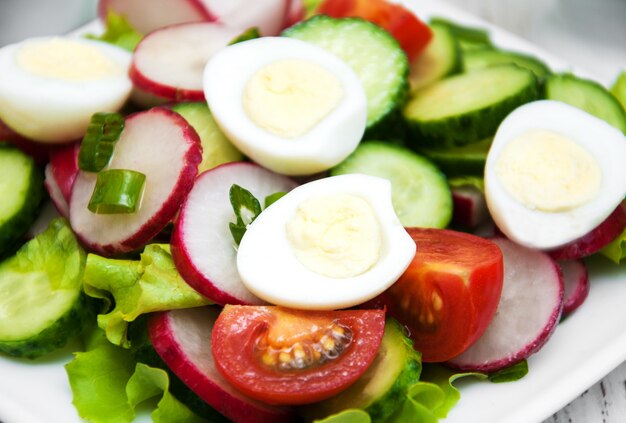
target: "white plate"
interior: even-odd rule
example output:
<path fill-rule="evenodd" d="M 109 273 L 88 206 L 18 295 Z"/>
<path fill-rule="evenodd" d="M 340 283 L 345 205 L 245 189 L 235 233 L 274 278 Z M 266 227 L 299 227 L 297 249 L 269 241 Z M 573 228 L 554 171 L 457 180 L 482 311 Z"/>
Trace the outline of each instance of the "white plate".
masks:
<path fill-rule="evenodd" d="M 529 374 L 521 380 L 513 383 L 497 384 L 482 382 L 461 381 L 462 398 L 444 422 L 449 423 L 525 423 L 541 421 L 560 409 L 626 359 L 626 308 L 623 303 L 626 296 L 626 266 L 618 267 L 599 257 L 590 262 L 591 292 L 584 305 L 560 325 L 546 346 L 529 360 Z M 72 399 L 63 364 L 71 360 L 71 346 L 43 360 L 32 361 L 0 357 L 0 421 L 7 423 L 81 423 L 71 403 Z M 570 66 L 523 40 L 456 9 L 432 0 L 403 0 L 405 4 L 415 11 L 420 17 L 443 16 L 459 22 L 490 28 L 495 43 L 509 49 L 535 54 L 543 59 L 555 70 L 572 70 Z"/>

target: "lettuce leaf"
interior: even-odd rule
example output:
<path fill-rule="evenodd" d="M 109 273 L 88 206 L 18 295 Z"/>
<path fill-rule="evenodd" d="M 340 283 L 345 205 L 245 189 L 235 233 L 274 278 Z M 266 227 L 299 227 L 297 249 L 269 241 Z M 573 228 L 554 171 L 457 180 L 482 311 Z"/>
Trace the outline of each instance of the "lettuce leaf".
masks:
<path fill-rule="evenodd" d="M 89 296 L 104 300 L 103 314 L 98 314 L 98 326 L 104 330 L 111 343 L 128 348 L 130 344 L 127 338 L 128 323 L 133 321 L 142 314 L 151 312 L 200 306 L 210 304 L 209 300 L 202 296 L 186 284 L 175 267 L 167 244 L 152 244 L 145 247 L 139 261 L 110 259 L 93 254 L 88 254 L 84 277 L 84 290 Z"/>
<path fill-rule="evenodd" d="M 466 176 L 462 176 L 452 177 L 447 180 L 451 188 L 466 186 L 472 186 L 480 190 L 480 191 L 484 191 L 484 182 L 482 177 L 478 176 L 473 176 L 470 175 Z"/>
<path fill-rule="evenodd" d="M 611 86 L 610 91 L 618 100 L 626 111 L 626 70 L 623 70 L 617 78 L 613 85 Z"/>
<path fill-rule="evenodd" d="M 137 406 L 145 401 L 157 397 L 161 397 L 151 415 L 155 423 L 179 422 L 184 423 L 200 423 L 206 421 L 193 413 L 169 392 L 169 377 L 164 370 L 137 363 L 129 350 L 113 345 L 107 340 L 103 331 L 96 328 L 85 341 L 87 351 L 75 353 L 74 359 L 65 366 L 73 395 L 73 403 L 82 419 L 95 423 L 131 423 L 135 417 Z"/>
<path fill-rule="evenodd" d="M 87 38 L 106 42 L 108 43 L 132 52 L 143 37 L 143 35 L 134 29 L 129 23 L 124 16 L 115 13 L 110 11 L 107 16 L 105 28 L 105 32 L 101 35 L 97 36 L 93 34 L 87 34 Z"/>

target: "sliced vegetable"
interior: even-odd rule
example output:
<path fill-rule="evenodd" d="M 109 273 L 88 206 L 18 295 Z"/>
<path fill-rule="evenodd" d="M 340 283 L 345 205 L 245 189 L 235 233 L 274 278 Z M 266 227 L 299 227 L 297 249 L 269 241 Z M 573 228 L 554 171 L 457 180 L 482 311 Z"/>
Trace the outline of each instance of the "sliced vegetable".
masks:
<path fill-rule="evenodd" d="M 136 213 L 108 215 L 92 213 L 87 207 L 97 181 L 97 175 L 80 171 L 75 181 L 70 204 L 70 220 L 72 227 L 84 244 L 93 251 L 108 255 L 118 254 L 140 249 L 162 230 L 168 223 L 172 221 L 182 202 L 193 185 L 201 158 L 201 146 L 197 133 L 179 114 L 163 108 L 155 108 L 131 115 L 126 120 L 125 129 L 115 147 L 116 152 L 106 169 L 127 169 L 146 174 L 146 182 L 141 206 Z"/>
<path fill-rule="evenodd" d="M 479 176 L 483 175 L 488 152 L 492 142 L 492 137 L 488 137 L 483 140 L 463 146 L 455 146 L 444 149 L 435 149 L 419 148 L 419 153 L 427 157 L 435 163 L 446 175 L 450 177 L 474 175 Z"/>
<path fill-rule="evenodd" d="M 626 112 L 620 103 L 608 90 L 598 83 L 594 81 L 578 77 L 572 74 L 556 74 L 547 79 L 545 87 L 546 95 L 546 99 L 556 100 L 564 102 L 581 109 L 605 121 L 626 133 Z"/>
<path fill-rule="evenodd" d="M 505 65 L 483 69 L 447 78 L 433 84 L 421 90 L 409 101 L 404 109 L 404 115 L 408 122 L 412 133 L 411 143 L 419 148 L 442 149 L 456 145 L 464 145 L 479 141 L 494 134 L 501 121 L 518 106 L 538 98 L 538 88 L 536 78 L 532 72 L 512 65 Z"/>
<path fill-rule="evenodd" d="M 498 371 L 519 362 L 539 350 L 552 334 L 559 321 L 563 305 L 563 284 L 557 264 L 544 253 L 521 246 L 503 238 L 497 238 L 493 240 L 502 251 L 504 259 L 504 283 L 501 296 L 495 316 L 482 336 L 464 352 L 450 360 L 449 364 L 459 369 L 489 372 Z"/>
<path fill-rule="evenodd" d="M 470 42 L 487 46 L 491 45 L 490 35 L 488 31 L 482 28 L 467 26 L 442 17 L 435 17 L 430 20 L 430 24 L 433 24 L 447 27 L 456 38 L 464 42 Z"/>
<path fill-rule="evenodd" d="M 570 260 L 566 261 L 558 261 L 562 276 L 564 287 L 564 300 L 562 317 L 566 317 L 583 304 L 588 295 L 590 290 L 590 286 L 587 268 L 585 264 L 582 260 Z"/>
<path fill-rule="evenodd" d="M 212 351 L 216 366 L 225 379 L 246 395 L 268 403 L 285 405 L 306 404 L 326 399 L 344 390 L 358 379 L 374 361 L 383 336 L 385 319 L 383 310 L 304 311 L 269 306 L 240 306 L 226 305 L 216 321 L 211 337 Z"/>
<path fill-rule="evenodd" d="M 50 153 L 56 149 L 52 149 L 48 146 L 26 138 L 18 134 L 8 126 L 0 118 L 0 143 L 9 143 L 33 158 L 36 164 L 42 165 L 48 161 Z"/>
<path fill-rule="evenodd" d="M 468 229 L 473 229 L 486 222 L 489 218 L 489 213 L 487 208 L 484 194 L 482 190 L 472 185 L 452 186 L 453 212 L 452 221 L 453 225 Z"/>
<path fill-rule="evenodd" d="M 392 185 L 392 201 L 395 211 L 404 227 L 414 226 L 443 228 L 449 223 L 452 215 L 452 202 L 451 193 L 444 175 L 427 159 L 406 148 L 378 141 L 369 141 L 361 144 L 353 154 L 340 164 L 331 170 L 331 175 L 358 173 L 381 177 L 390 180 Z"/>
<path fill-rule="evenodd" d="M 234 422 L 247 423 L 287 423 L 296 420 L 292 409 L 282 407 L 276 407 L 257 401 L 246 396 L 227 382 L 216 368 L 213 356 L 210 352 L 212 348 L 212 332 L 219 313 L 219 308 L 205 307 L 170 311 L 151 315 L 148 326 L 150 337 L 155 349 L 170 369 L 200 397 L 218 411 Z"/>
<path fill-rule="evenodd" d="M 84 290 L 90 296 L 104 300 L 105 305 L 98 317 L 98 325 L 104 330 L 109 341 L 114 344 L 129 347 L 127 336 L 128 323 L 133 321 L 142 314 L 158 311 L 201 306 L 210 303 L 205 298 L 189 287 L 181 277 L 174 266 L 168 245 L 152 244 L 146 247 L 139 260 L 121 260 L 109 259 L 92 254 L 88 254 L 84 277 Z"/>
<path fill-rule="evenodd" d="M 111 169 L 98 173 L 96 182 L 93 193 L 87 206 L 90 211 L 97 214 L 125 214 L 134 213 L 139 209 L 143 193 L 146 176 L 142 173 L 124 169 Z"/>
<path fill-rule="evenodd" d="M 509 64 L 513 64 L 529 70 L 533 72 L 537 78 L 545 78 L 551 74 L 549 67 L 543 62 L 536 57 L 516 52 L 493 49 L 483 49 L 464 52 L 463 57 L 463 66 L 465 71 L 470 72 L 479 69 L 483 69 L 487 67 Z"/>
<path fill-rule="evenodd" d="M 0 263 L 0 290 L 3 294 L 0 298 L 0 308 L 2 315 L 0 322 L 0 351 L 14 356 L 36 358 L 65 345 L 68 340 L 79 334 L 92 314 L 91 308 L 82 292 L 82 279 L 85 262 L 85 254 L 64 219 L 54 219 L 43 233 L 21 247 L 15 255 Z"/>
<path fill-rule="evenodd" d="M 76 141 L 76 143 L 60 146 L 50 152 L 49 166 L 52 175 L 58 184 L 64 199 L 69 204 L 74 183 L 79 170 L 78 163 L 78 159 L 81 143 Z"/>
<path fill-rule="evenodd" d="M 626 109 L 626 71 L 622 71 L 612 86 L 611 85 L 610 91 L 618 100 L 621 104 L 625 111 Z"/>
<path fill-rule="evenodd" d="M 410 73 L 409 80 L 412 92 L 413 92 L 445 77 L 458 73 L 462 70 L 462 59 L 460 47 L 457 40 L 447 25 L 443 25 L 436 23 L 431 23 L 430 26 L 433 36 L 431 40 L 422 53 L 415 58 L 410 63 Z"/>
<path fill-rule="evenodd" d="M 348 63 L 357 75 L 363 85 L 368 101 L 367 129 L 371 137 L 378 133 L 387 137 L 397 129 L 399 111 L 405 102 L 408 91 L 408 61 L 405 54 L 390 34 L 376 25 L 359 19 L 352 18 L 336 19 L 323 15 L 317 15 L 286 30 L 283 35 L 312 43 L 329 51 Z M 366 49 L 352 48 L 357 45 L 367 45 Z"/>
<path fill-rule="evenodd" d="M 33 159 L 16 148 L 0 142 L 0 256 L 11 248 L 26 232 L 35 219 L 43 196 L 43 176 L 39 168 L 35 164 Z"/>
<path fill-rule="evenodd" d="M 206 103 L 207 102 L 186 102 L 178 103 L 172 106 L 172 110 L 178 113 L 195 129 L 199 136 L 202 147 L 202 160 L 198 168 L 198 172 L 201 173 L 224 163 L 240 161 L 244 158 L 242 154 L 226 137 L 220 129 Z"/>
<path fill-rule="evenodd" d="M 78 165 L 80 170 L 91 172 L 99 172 L 109 164 L 114 148 L 124 128 L 124 116 L 118 113 L 108 113 L 100 112 L 93 115 L 91 119 L 81 143 L 78 158 Z"/>
<path fill-rule="evenodd" d="M 448 230 L 434 229 L 408 228 L 408 232 L 415 241 L 418 253 L 405 273 L 383 296 L 383 301 L 387 305 L 389 313 L 408 328 L 417 350 L 422 352 L 424 362 L 439 362 L 449 360 L 463 352 L 481 336 L 493 318 L 499 300 L 503 282 L 503 260 L 499 247 L 491 241 L 472 235 Z"/>
<path fill-rule="evenodd" d="M 394 319 L 387 319 L 384 333 L 378 354 L 373 363 L 364 374 L 352 385 L 346 390 L 324 401 L 307 406 L 300 411 L 308 418 L 322 418 L 349 408 L 362 409 L 369 414 L 372 421 L 384 421 L 396 411 L 408 393 L 409 387 L 419 381 L 421 370 L 421 356 L 413 347 L 413 343 L 405 336 L 403 327 L 398 324 Z"/>
<path fill-rule="evenodd" d="M 429 27 L 416 17 L 414 13 L 401 5 L 384 0 L 326 0 L 317 7 L 317 12 L 336 18 L 357 17 L 373 22 L 391 33 L 408 56 L 409 61 L 416 59 L 432 39 L 432 34 Z"/>
<path fill-rule="evenodd" d="M 100 35 L 87 34 L 87 38 L 95 39 L 110 43 L 129 51 L 132 52 L 143 37 L 143 35 L 136 31 L 130 24 L 124 15 L 117 14 L 112 9 L 106 14 L 105 31 Z"/>
<path fill-rule="evenodd" d="M 237 43 L 254 39 L 261 37 L 261 35 L 258 28 L 256 27 L 251 27 L 240 34 L 228 43 L 228 45 L 232 45 Z"/>
<path fill-rule="evenodd" d="M 236 250 L 228 223 L 236 219 L 229 198 L 229 191 L 233 184 L 246 188 L 257 198 L 262 198 L 279 191 L 289 191 L 296 186 L 295 182 L 283 176 L 272 173 L 252 163 L 237 162 L 225 164 L 204 173 L 197 179 L 193 188 L 182 207 L 176 222 L 172 239 L 172 253 L 176 266 L 187 283 L 203 295 L 219 304 L 261 304 L 260 300 L 244 287 L 236 268 Z"/>
<path fill-rule="evenodd" d="M 149 34 L 139 43 L 134 52 L 129 75 L 137 91 L 158 98 L 162 104 L 168 101 L 204 101 L 203 84 L 203 72 L 204 66 L 214 53 L 228 45 L 229 42 L 239 35 L 240 31 L 237 27 L 230 27 L 214 22 L 196 22 L 192 23 L 184 23 L 159 29 Z M 133 100 L 140 105 L 146 105 L 142 100 L 142 96 L 133 95 Z"/>

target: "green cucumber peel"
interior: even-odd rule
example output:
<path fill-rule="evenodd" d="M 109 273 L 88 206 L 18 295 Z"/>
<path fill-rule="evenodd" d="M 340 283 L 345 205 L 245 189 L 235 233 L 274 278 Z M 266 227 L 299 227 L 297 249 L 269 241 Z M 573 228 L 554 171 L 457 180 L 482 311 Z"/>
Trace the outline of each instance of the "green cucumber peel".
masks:
<path fill-rule="evenodd" d="M 131 170 L 125 169 L 110 169 L 98 173 L 94 190 L 88 204 L 88 208 L 92 213 L 99 214 L 129 214 L 134 213 L 139 209 L 144 190 L 146 178 L 145 174 Z"/>
<path fill-rule="evenodd" d="M 99 172 L 107 166 L 113 154 L 114 148 L 124 128 L 125 124 L 124 116 L 118 113 L 99 112 L 92 115 L 91 119 L 81 143 L 78 158 L 78 163 L 79 169 L 89 172 Z"/>
<path fill-rule="evenodd" d="M 112 11 L 108 12 L 106 20 L 104 33 L 101 35 L 87 34 L 86 38 L 102 41 L 116 46 L 126 50 L 132 52 L 143 37 L 143 35 L 134 29 L 123 15 L 119 15 Z"/>
<path fill-rule="evenodd" d="M 210 301 L 191 288 L 182 278 L 174 265 L 168 244 L 151 244 L 146 246 L 139 260 L 123 260 L 106 258 L 93 254 L 88 255 L 83 279 L 85 294 L 103 300 L 103 306 L 97 320 L 98 326 L 104 330 L 109 341 L 114 344 L 127 348 L 131 346 L 127 336 L 128 324 L 144 313 L 200 306 L 210 304 Z"/>
<path fill-rule="evenodd" d="M 461 25 L 448 19 L 440 17 L 434 17 L 430 20 L 430 24 L 446 26 L 458 40 L 471 42 L 476 44 L 491 45 L 490 35 L 488 31 L 482 28 L 472 27 Z"/>

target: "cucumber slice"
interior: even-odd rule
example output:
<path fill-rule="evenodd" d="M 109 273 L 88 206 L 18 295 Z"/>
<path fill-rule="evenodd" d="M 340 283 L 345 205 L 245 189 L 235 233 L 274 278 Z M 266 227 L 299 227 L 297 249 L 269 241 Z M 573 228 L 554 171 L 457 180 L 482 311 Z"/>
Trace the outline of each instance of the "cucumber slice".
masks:
<path fill-rule="evenodd" d="M 374 24 L 358 18 L 335 19 L 324 15 L 317 15 L 286 30 L 282 35 L 306 41 L 326 49 L 346 62 L 355 72 L 363 85 L 368 102 L 368 110 L 366 134 L 386 134 L 391 130 L 396 130 L 395 126 L 400 122 L 399 113 L 406 100 L 408 89 L 408 77 L 409 67 L 406 55 L 397 42 L 388 32 Z"/>
<path fill-rule="evenodd" d="M 536 57 L 520 53 L 493 49 L 484 49 L 480 50 L 466 51 L 463 55 L 463 64 L 465 71 L 469 72 L 493 66 L 509 64 L 513 64 L 532 71 L 538 78 L 544 78 L 551 74 L 550 68 L 543 62 Z"/>
<path fill-rule="evenodd" d="M 0 257 L 12 248 L 17 241 L 24 235 L 35 219 L 43 196 L 43 173 L 35 164 L 32 158 L 16 148 L 0 142 L 0 199 Z"/>
<path fill-rule="evenodd" d="M 84 324 L 93 315 L 91 308 L 82 292 L 82 276 L 85 263 L 85 255 L 65 219 L 54 219 L 44 232 L 24 245 L 16 254 L 0 264 L 0 351 L 15 356 L 33 358 L 43 355 L 64 345 L 68 340 L 81 332 Z"/>
<path fill-rule="evenodd" d="M 427 159 L 406 148 L 378 141 L 363 142 L 344 162 L 331 170 L 331 175 L 359 173 L 385 178 L 391 181 L 392 187 L 392 203 L 402 225 L 406 227 L 426 227 L 443 228 L 447 226 L 452 216 L 452 202 L 451 193 L 445 177 L 438 168 Z"/>
<path fill-rule="evenodd" d="M 385 330 L 378 355 L 369 369 L 357 382 L 345 391 L 329 399 L 304 408 L 302 413 L 308 418 L 321 418 L 351 408 L 363 409 L 370 415 L 372 422 L 381 422 L 388 418 L 397 408 L 399 404 L 404 398 L 409 387 L 418 381 L 421 373 L 421 358 L 419 353 L 413 349 L 412 342 L 404 335 L 402 326 L 393 319 L 388 319 L 385 326 Z"/>
<path fill-rule="evenodd" d="M 605 88 L 597 82 L 581 78 L 571 74 L 558 74 L 548 78 L 546 82 L 546 98 L 561 101 L 583 110 L 605 121 L 626 133 L 626 113 L 618 100 Z"/>
<path fill-rule="evenodd" d="M 483 69 L 450 77 L 437 82 L 417 92 L 404 109 L 404 115 L 409 125 L 411 133 L 410 141 L 420 148 L 444 149 L 456 145 L 466 145 L 483 139 L 493 135 L 503 118 L 520 105 L 535 100 L 539 97 L 537 79 L 532 72 L 514 65 L 502 65 Z"/>
<path fill-rule="evenodd" d="M 205 102 L 186 102 L 173 105 L 172 110 L 178 113 L 195 129 L 199 136 L 202 146 L 202 160 L 198 167 L 198 172 L 201 173 L 225 163 L 239 161 L 243 160 L 244 156 L 226 137 L 216 123 L 210 110 Z"/>
<path fill-rule="evenodd" d="M 431 23 L 430 27 L 434 36 L 426 48 L 410 65 L 410 74 L 409 79 L 412 92 L 424 87 L 447 76 L 460 72 L 462 68 L 461 50 L 458 42 L 447 25 Z"/>
<path fill-rule="evenodd" d="M 448 177 L 470 175 L 482 176 L 484 172 L 484 168 L 488 152 L 493 138 L 489 137 L 476 143 L 470 144 L 465 146 L 455 147 L 443 150 L 429 149 L 422 149 L 418 151 L 436 164 Z"/>

